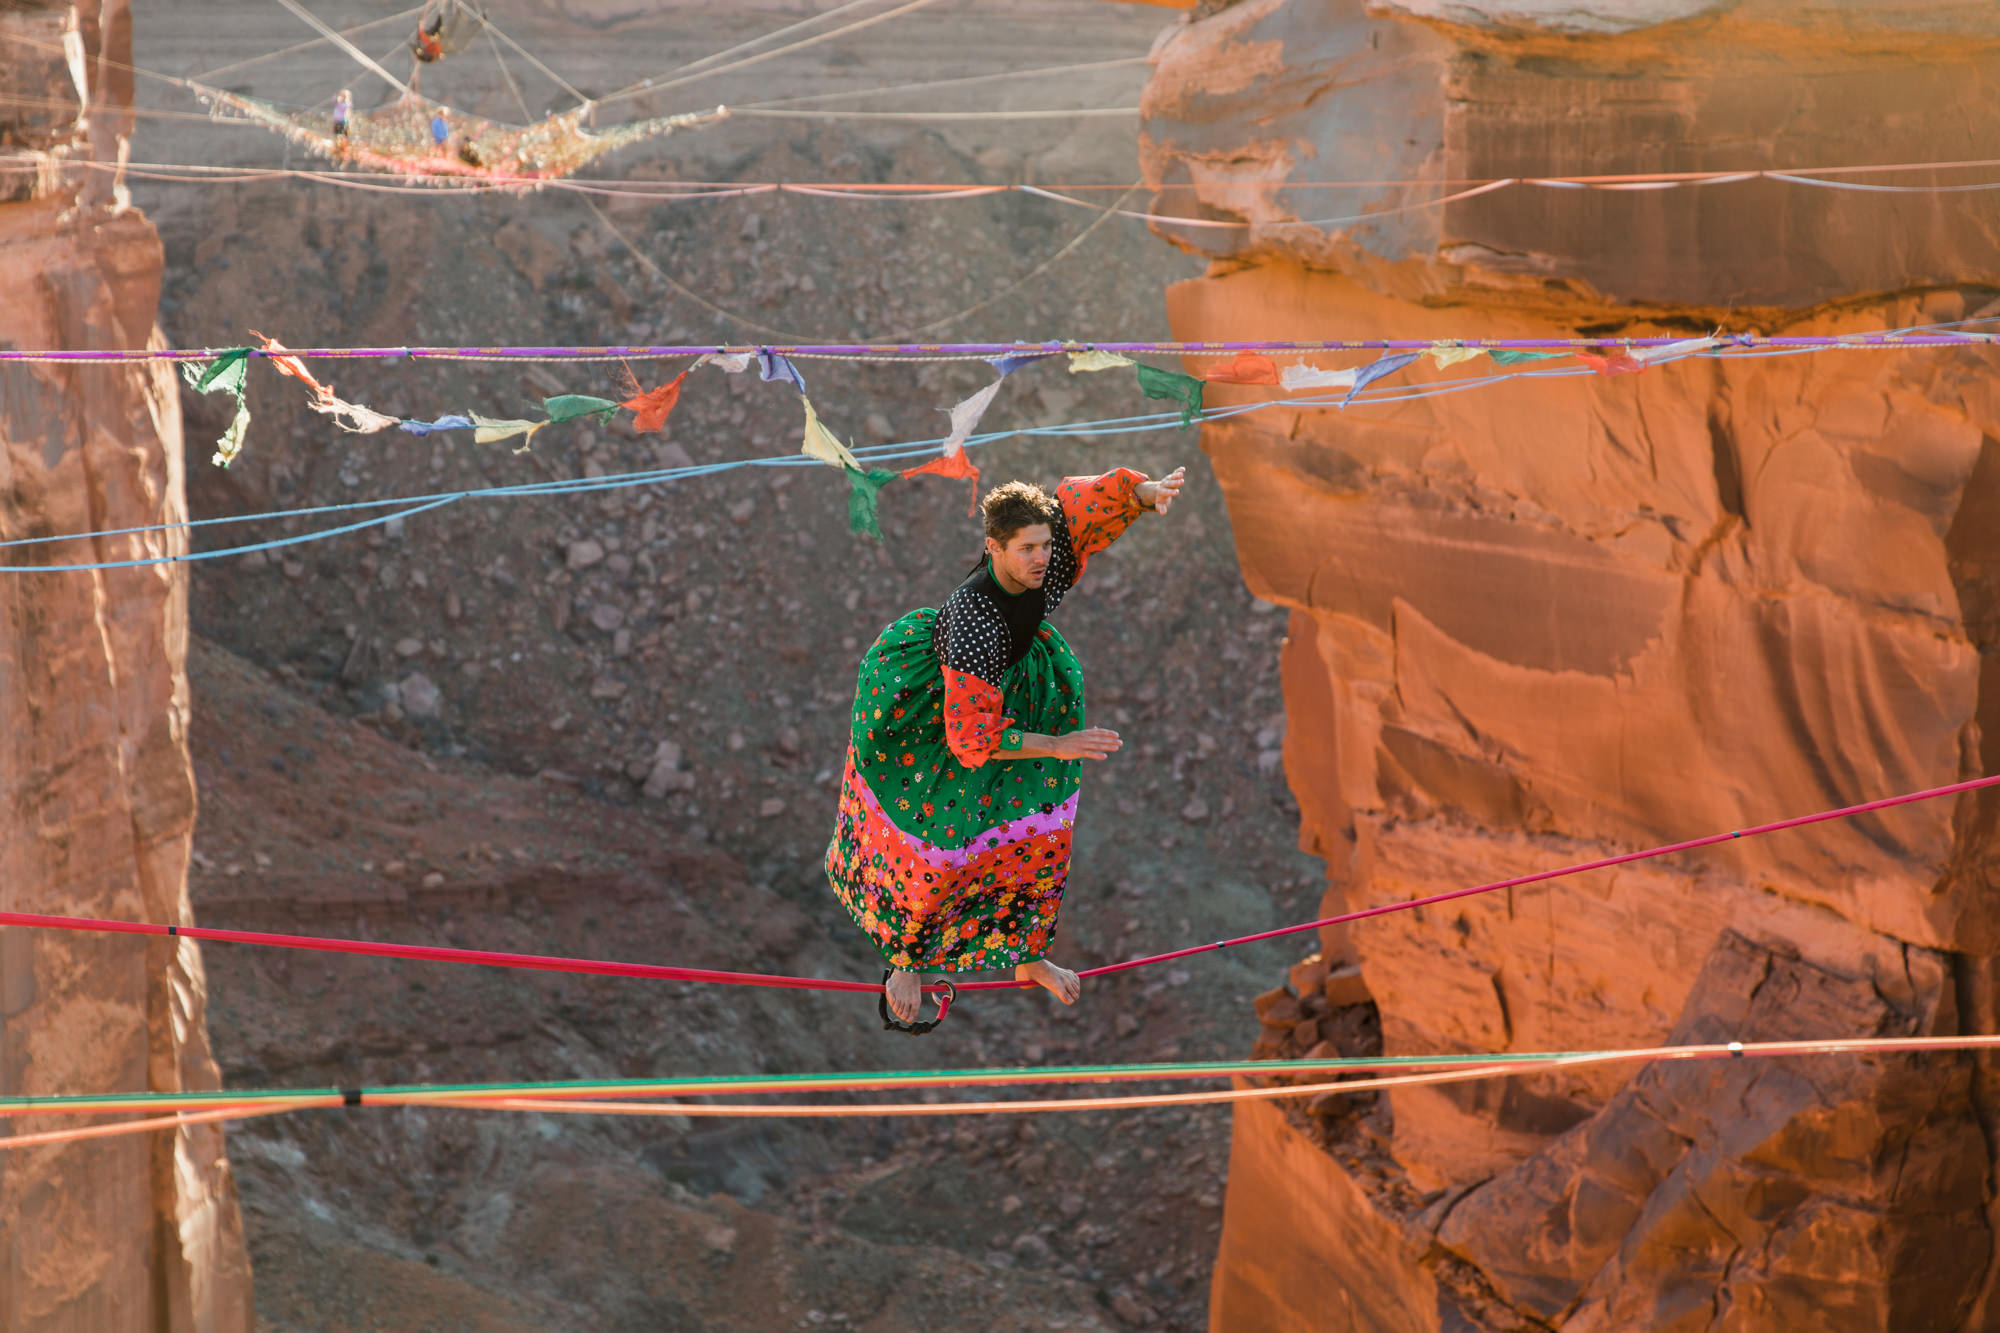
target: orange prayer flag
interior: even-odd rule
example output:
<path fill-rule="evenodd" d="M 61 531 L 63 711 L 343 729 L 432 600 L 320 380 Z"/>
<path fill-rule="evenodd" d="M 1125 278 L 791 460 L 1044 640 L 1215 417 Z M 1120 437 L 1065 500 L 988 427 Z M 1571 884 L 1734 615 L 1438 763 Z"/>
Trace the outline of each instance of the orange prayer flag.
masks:
<path fill-rule="evenodd" d="M 907 478 L 922 474 L 932 474 L 950 478 L 962 478 L 971 480 L 974 499 L 973 512 L 977 513 L 977 495 L 980 472 L 962 449 L 948 454 L 942 454 L 924 464 L 904 471 L 903 476 Z"/>
<path fill-rule="evenodd" d="M 673 380 L 655 389 L 622 402 L 618 405 L 636 414 L 634 428 L 640 432 L 656 432 L 663 427 L 669 415 L 676 405 L 687 372 L 683 372 Z"/>
<path fill-rule="evenodd" d="M 281 373 L 298 379 L 311 390 L 317 400 L 323 402 L 333 400 L 332 388 L 321 383 L 308 371 L 302 359 L 294 355 L 284 354 L 290 351 L 277 340 L 252 329 L 253 336 L 263 339 L 268 361 Z"/>
<path fill-rule="evenodd" d="M 1632 357 L 1627 351 L 1619 350 L 1608 356 L 1603 356 L 1580 352 L 1576 354 L 1578 360 L 1602 375 L 1638 373 L 1646 369 L 1646 365 Z"/>
<path fill-rule="evenodd" d="M 1276 386 L 1280 383 L 1278 368 L 1270 358 L 1254 352 L 1243 352 L 1232 358 L 1209 368 L 1202 378 L 1209 382 Z"/>

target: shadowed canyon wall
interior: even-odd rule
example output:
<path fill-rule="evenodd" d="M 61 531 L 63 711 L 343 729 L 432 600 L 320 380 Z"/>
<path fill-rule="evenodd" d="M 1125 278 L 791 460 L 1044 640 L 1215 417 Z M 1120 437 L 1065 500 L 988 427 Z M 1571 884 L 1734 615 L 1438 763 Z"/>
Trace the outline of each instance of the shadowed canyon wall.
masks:
<path fill-rule="evenodd" d="M 185 568 L 170 565 L 92 572 L 0 575 L 0 904 L 11 910 L 172 922 L 189 920 L 186 874 L 196 801 L 187 745 Z M 252 1327 L 249 1271 L 220 1124 L 12 1151 L 0 1156 L 0 1327 L 13 1331 L 232 1333 Z M 71 5 L 0 4 L 0 152 L 33 160 L 0 173 L 0 347 L 72 348 L 153 346 L 163 256 L 152 226 L 125 203 L 110 171 L 93 175 L 80 191 L 47 168 L 58 161 L 118 162 L 128 132 L 130 16 L 121 0 Z M 0 930 L 0 1093 L 12 1095 L 215 1088 L 220 1084 L 205 1030 L 205 980 L 193 942 Z M 167 365 L 88 367 L 14 364 L 0 367 L 0 540 L 170 522 L 184 516 L 178 399 Z M 183 532 L 5 549 L 8 565 L 133 559 L 186 550 Z M 41 1116 L 8 1123 L 9 1134 L 88 1122 Z"/>
<path fill-rule="evenodd" d="M 1328 858 L 1328 914 L 2000 770 L 2000 417 L 1990 348 L 1689 360 L 1619 377 L 1529 378 L 1403 403 L 1267 411 L 1204 428 L 1252 591 L 1288 606 L 1286 759 L 1308 849 Z M 1980 193 L 1867 194 L 1762 180 L 1621 193 L 1516 185 L 1433 205 L 1476 182 L 1520 175 L 1732 170 L 1986 157 L 1999 129 L 2000 19 L 1990 5 L 1252 0 L 1204 7 L 1162 36 L 1141 145 L 1152 184 L 1155 212 L 1246 227 L 1155 226 L 1212 266 L 1168 293 L 1176 334 L 1186 339 L 1846 333 L 2000 315 L 2000 216 Z M 1985 1062 L 1929 1056 L 1601 1067 L 1526 1079 L 1396 1091 L 1371 1109 L 1240 1110 L 1211 1316 L 1216 1330 L 1990 1327 L 1996 1090 Z M 1602 1048 L 1677 1042 L 1995 1031 L 1993 800 L 1930 803 L 1368 922 L 1322 941 L 1328 963 L 1358 963 L 1388 1054 Z M 1267 394 L 1211 385 L 1213 405 Z M 1960 184 L 1951 173 L 1861 178 Z M 1484 361 L 1391 383 L 1476 374 Z"/>

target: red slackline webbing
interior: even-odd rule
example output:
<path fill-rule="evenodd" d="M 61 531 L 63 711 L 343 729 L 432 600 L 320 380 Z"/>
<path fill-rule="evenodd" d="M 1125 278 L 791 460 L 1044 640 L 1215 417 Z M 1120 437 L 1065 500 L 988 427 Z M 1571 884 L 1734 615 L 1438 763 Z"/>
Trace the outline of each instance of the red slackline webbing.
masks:
<path fill-rule="evenodd" d="M 454 948 L 27 913 L 0 912 L 0 926 L 183 937 L 202 940 L 371 956 L 453 962 L 542 971 L 779 988 L 878 993 L 884 989 L 880 983 L 703 969 Z M 1079 977 L 1106 975 L 1245 944 L 1686 851 L 1730 841 L 2000 785 L 2000 773 L 1902 795 L 1519 876 L 1411 900 L 1385 904 L 1307 922 L 1082 970 Z M 958 991 L 1026 988 L 1035 983 L 1012 980 L 958 982 Z"/>
<path fill-rule="evenodd" d="M 1079 978 L 1114 973 L 1224 948 L 1455 900 L 1471 896 L 1663 856 L 1733 840 L 1863 814 L 1869 812 L 1999 785 L 2000 773 L 1935 788 L 1628 853 L 1409 900 L 1379 905 L 1309 922 L 1079 971 Z M 1015 982 L 967 982 L 958 984 L 959 991 L 1016 986 Z"/>
<path fill-rule="evenodd" d="M 879 992 L 884 988 L 878 983 L 809 978 L 429 946 L 184 926 L 124 922 L 90 918 L 0 912 L 0 926 L 20 926 L 111 933 L 181 936 L 205 941 L 239 943 L 325 952 L 466 963 L 520 969 L 770 987 Z"/>

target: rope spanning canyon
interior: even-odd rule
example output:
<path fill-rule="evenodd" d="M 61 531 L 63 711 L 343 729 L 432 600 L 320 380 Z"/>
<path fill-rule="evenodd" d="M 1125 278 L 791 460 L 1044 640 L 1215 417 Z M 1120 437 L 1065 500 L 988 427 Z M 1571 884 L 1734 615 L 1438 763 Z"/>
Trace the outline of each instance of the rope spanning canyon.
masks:
<path fill-rule="evenodd" d="M 1098 208 L 1073 193 L 1127 188 L 1097 181 L 1046 186 L 968 182 L 742 182 L 676 181 L 636 183 L 615 178 L 514 174 L 498 171 L 435 180 L 421 186 L 368 180 L 368 176 L 396 177 L 390 169 L 371 172 L 274 166 L 225 167 L 181 162 L 108 162 L 80 159 L 49 163 L 29 155 L 0 155 L 0 169 L 92 171 L 176 184 L 217 185 L 282 178 L 346 188 L 416 195 L 508 193 L 545 189 L 667 202 L 777 194 L 873 201 L 934 201 L 1016 194 L 1075 207 Z M 1539 175 L 1473 180 L 1368 180 L 1287 182 L 1282 191 L 1461 186 L 1446 195 L 1346 215 L 1261 221 L 1200 217 L 1116 207 L 1110 213 L 1155 226 L 1245 230 L 1297 226 L 1327 228 L 1367 224 L 1519 187 L 1580 191 L 1645 192 L 1766 180 L 1788 185 L 1893 196 L 1930 196 L 2000 190 L 2000 182 L 1893 184 L 1829 178 L 1876 173 L 1993 169 L 2000 159 L 1984 159 L 1733 171 L 1640 173 L 1602 176 Z M 891 120 L 921 123 L 973 120 L 1069 119 L 1137 116 L 1141 107 L 1042 108 L 1013 111 L 856 111 L 792 108 L 783 100 L 726 107 L 729 117 Z M 1229 182 L 1162 182 L 1149 187 L 1163 197 L 1192 191 L 1197 201 L 1241 189 L 1256 197 L 1272 192 L 1261 184 Z M 142 118 L 203 121 L 224 126 L 257 127 L 258 121 L 155 108 L 131 108 L 129 113 Z M 0 103 L 58 110 L 73 104 L 0 96 Z M 1105 62 L 1089 62 L 1073 67 L 1050 67 L 1035 74 L 1101 68 Z M 901 91 L 893 88 L 824 96 L 852 96 Z"/>
<path fill-rule="evenodd" d="M 403 1107 L 613 1116 L 786 1119 L 964 1115 L 1137 1110 L 1373 1092 L 1398 1087 L 1464 1083 L 1586 1066 L 1702 1060 L 1840 1055 L 1912 1055 L 2000 1049 L 2000 1033 L 1943 1037 L 1892 1037 L 1717 1043 L 1592 1051 L 1225 1062 L 1196 1065 L 1139 1065 L 1003 1070 L 913 1071 L 874 1075 L 831 1074 L 601 1083 L 550 1083 L 247 1090 L 199 1094 L 171 1093 L 0 1099 L 0 1117 L 171 1112 L 147 1118 L 0 1138 L 0 1151 L 312 1109 Z M 1243 1078 L 1247 1085 L 1212 1091 L 994 1101 L 862 1103 L 702 1103 L 618 1099 L 1011 1085 L 1223 1078 Z M 1418 1071 L 1320 1082 L 1263 1082 L 1317 1074 L 1387 1069 Z"/>
<path fill-rule="evenodd" d="M 1933 326 L 1836 335 L 1715 334 L 1710 340 L 1684 336 L 1615 336 L 1500 338 L 1384 338 L 1197 341 L 1158 340 L 924 343 L 784 343 L 628 345 L 319 347 L 315 348 L 247 349 L 252 358 L 515 361 L 596 361 L 773 353 L 786 356 L 847 360 L 991 359 L 995 357 L 1091 351 L 1228 357 L 1242 352 L 1280 353 L 1427 350 L 1440 346 L 1486 351 L 1671 348 L 1698 340 L 1711 344 L 1702 351 L 1721 355 L 1730 347 L 1794 351 L 1846 350 L 1994 344 L 2000 334 Z M 0 349 L 0 361 L 41 362 L 210 362 L 232 349 L 108 349 Z"/>
<path fill-rule="evenodd" d="M 0 565 L 0 574 L 92 571 L 211 559 L 307 544 L 417 515 L 461 500 L 543 496 L 636 487 L 719 473 L 745 467 L 819 467 L 819 462 L 797 452 L 562 481 L 528 483 L 187 520 L 171 523 L 0 540 L 0 548 L 34 546 L 58 541 L 87 540 L 218 525 L 408 507 L 338 526 L 248 544 L 175 554 L 147 555 L 121 560 L 39 565 Z M 1163 413 L 984 432 L 967 437 L 962 447 L 971 448 L 1011 439 L 1049 436 L 1075 438 L 1182 428 L 1179 413 Z M 1462 377 L 1439 384 L 1364 389 L 1356 401 L 1373 405 L 1452 394 L 1513 378 L 1571 377 L 1595 373 L 1581 366 L 1550 369 L 1514 369 L 1488 376 Z M 1264 399 L 1223 407 L 1204 407 L 1195 419 L 1210 422 L 1277 408 L 1339 407 L 1353 391 Z M 942 438 L 854 448 L 856 458 L 877 463 L 931 455 Z M 1737 354 L 1756 356 L 1792 356 L 1815 350 L 1791 348 Z"/>
<path fill-rule="evenodd" d="M 826 991 L 880 993 L 881 983 L 444 947 L 43 914 L 0 912 L 0 926 L 115 934 L 182 937 L 209 942 L 246 944 L 306 951 L 465 964 L 516 969 L 711 984 Z M 1409 900 L 1391 903 L 1077 971 L 1080 978 L 1110 975 L 1205 953 L 1636 862 L 1752 837 L 1999 786 L 2000 773 L 1857 804 L 1573 864 Z M 956 992 L 1032 989 L 1035 983 L 1017 979 L 958 982 Z M 932 993 L 945 993 L 948 987 L 929 986 Z"/>
<path fill-rule="evenodd" d="M 182 553 L 64 564 L 0 565 L 0 574 L 94 571 L 213 559 L 308 544 L 403 519 L 462 500 L 553 495 L 651 485 L 754 466 L 815 466 L 812 460 L 792 453 L 559 481 L 526 483 L 185 520 L 178 522 L 0 540 L 0 549 L 241 523 L 404 508 L 328 528 L 253 543 Z M 1223 356 L 1261 349 L 1277 351 L 1436 349 L 1438 341 L 1378 339 L 1208 343 L 895 344 L 617 348 L 321 348 L 281 354 L 308 357 L 419 357 L 473 361 L 601 361 L 768 351 L 789 357 L 855 361 L 984 361 L 995 355 L 1037 351 L 1156 351 L 1187 356 Z M 1597 347 L 1650 351 L 1659 365 L 1698 356 L 1716 359 L 1801 355 L 1843 349 L 1989 345 L 1999 335 L 1966 331 L 1960 325 L 1994 321 L 1977 319 L 1833 338 L 1739 335 L 1691 340 L 1705 345 L 1689 351 L 1687 338 L 1456 340 L 1447 345 L 1500 352 Z M 1201 409 L 1194 419 L 1210 422 L 1271 409 L 1390 404 L 1457 393 L 1513 379 L 1571 378 L 1596 373 L 1585 365 L 1517 369 L 1410 386 L 1370 387 L 1330 395 L 1306 393 Z M 1179 427 L 1180 416 L 1171 412 L 976 433 L 964 440 L 965 448 L 1036 436 L 1072 437 L 1142 432 Z M 0 361 L 205 360 L 219 355 L 214 349 L 45 351 L 0 349 Z M 941 438 L 858 447 L 852 452 L 872 463 L 928 455 Z M 267 358 L 275 353 L 253 348 L 244 355 Z"/>

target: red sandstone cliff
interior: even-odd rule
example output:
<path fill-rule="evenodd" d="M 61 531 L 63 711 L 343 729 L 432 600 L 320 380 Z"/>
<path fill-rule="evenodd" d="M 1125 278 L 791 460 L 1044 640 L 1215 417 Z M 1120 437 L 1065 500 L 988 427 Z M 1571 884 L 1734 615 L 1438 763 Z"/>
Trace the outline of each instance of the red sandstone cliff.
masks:
<path fill-rule="evenodd" d="M 196 801 L 187 747 L 186 572 L 178 565 L 118 571 L 0 575 L 0 905 L 26 910 L 158 921 L 189 920 L 186 874 Z M 230 1333 L 252 1327 L 248 1264 L 220 1126 L 13 1152 L 0 1158 L 0 1326 L 11 1331 Z M 0 931 L 0 1089 L 11 1095 L 217 1087 L 207 1039 L 202 961 L 193 943 Z M 178 400 L 167 367 L 90 367 L 0 366 L 0 539 L 161 523 L 184 515 Z M 80 192 L 47 171 L 11 171 L 0 184 L 0 347 L 130 347 L 154 341 L 162 255 L 153 227 L 121 200 L 108 174 Z M 121 150 L 129 95 L 113 63 L 130 59 L 129 14 L 121 0 L 0 8 L 0 143 L 10 152 L 115 163 Z M 182 533 L 153 534 L 7 549 L 8 564 L 113 561 L 185 550 Z"/>
<path fill-rule="evenodd" d="M 2000 414 L 1990 350 L 1681 363 L 1618 379 L 1527 380 L 1390 407 L 1269 412 L 1205 429 L 1252 591 L 1291 607 L 1286 758 L 1309 846 L 1329 859 L 1331 912 L 2000 770 Z M 1253 221 L 1251 229 L 1157 228 L 1214 263 L 1168 296 L 1178 335 L 1190 339 L 1864 330 L 1990 315 L 2000 236 L 1978 195 L 1865 196 L 1766 182 L 1599 194 L 1518 186 L 1440 208 L 1401 210 L 1450 186 L 1303 189 L 1302 182 L 1724 169 L 1987 156 L 2000 116 L 1984 91 L 2000 71 L 2000 24 L 1990 6 L 1250 0 L 1204 10 L 1162 38 L 1143 136 L 1150 179 L 1206 187 L 1158 195 L 1157 210 Z M 1988 1327 L 1995 1253 L 1992 1071 L 1966 1058 L 1842 1059 L 1592 1073 L 1403 1092 L 1376 1108 L 1240 1112 L 1211 1314 L 1216 1330 Z M 1389 1053 L 1571 1049 L 1697 1040 L 1995 1031 L 1992 801 L 1933 804 L 1371 922 L 1325 948 L 1360 965 Z M 1321 1021 L 1285 1000 L 1266 1024 Z M 1380 220 L 1322 227 L 1298 221 L 1374 212 Z M 1212 403 L 1266 392 L 1214 388 Z"/>

